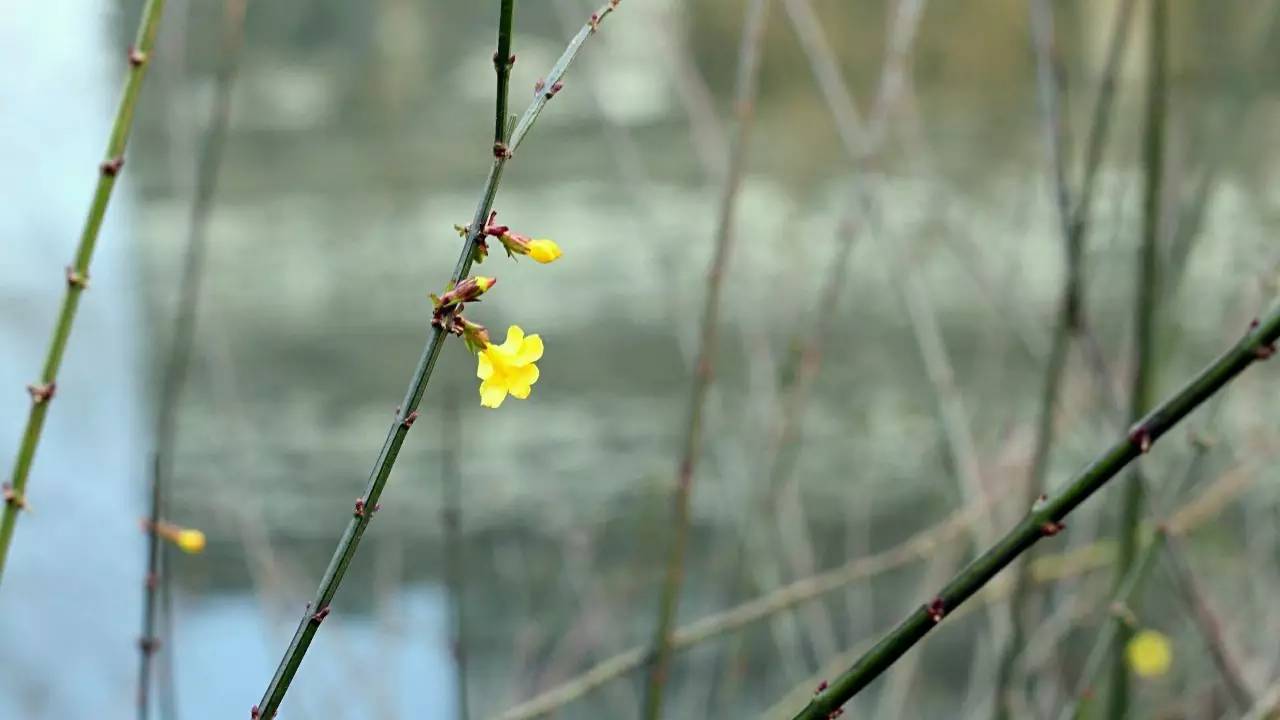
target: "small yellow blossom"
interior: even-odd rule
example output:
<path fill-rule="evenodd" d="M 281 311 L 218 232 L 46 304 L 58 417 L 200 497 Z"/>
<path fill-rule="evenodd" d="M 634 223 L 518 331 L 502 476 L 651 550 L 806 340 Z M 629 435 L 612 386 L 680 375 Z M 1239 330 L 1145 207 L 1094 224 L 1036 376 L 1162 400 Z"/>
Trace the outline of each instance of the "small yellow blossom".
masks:
<path fill-rule="evenodd" d="M 1150 678 L 1162 676 L 1168 671 L 1172 663 L 1172 649 L 1168 638 L 1158 631 L 1146 629 L 1135 634 L 1126 646 L 1126 655 L 1129 666 L 1139 677 Z"/>
<path fill-rule="evenodd" d="M 191 554 L 197 554 L 205 550 L 206 540 L 204 533 L 196 529 L 183 529 L 178 532 L 174 541 L 179 548 L 184 552 Z"/>
<path fill-rule="evenodd" d="M 477 377 L 482 381 L 479 389 L 482 407 L 498 408 L 509 394 L 519 399 L 527 398 L 533 384 L 539 379 L 539 370 L 534 363 L 543 356 L 543 342 L 538 334 L 526 336 L 520 326 L 512 325 L 508 330 L 506 341 L 501 345 L 488 344 L 478 355 Z"/>
<path fill-rule="evenodd" d="M 552 262 L 561 257 L 563 253 L 559 246 L 552 240 L 543 238 L 530 241 L 528 245 L 528 253 L 530 257 L 538 263 L 547 264 Z"/>

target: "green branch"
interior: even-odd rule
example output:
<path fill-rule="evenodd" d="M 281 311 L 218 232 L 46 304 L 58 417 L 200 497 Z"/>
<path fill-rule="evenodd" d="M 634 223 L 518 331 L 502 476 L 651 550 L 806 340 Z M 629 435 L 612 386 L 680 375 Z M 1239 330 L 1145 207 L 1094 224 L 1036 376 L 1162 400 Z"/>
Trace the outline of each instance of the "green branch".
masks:
<path fill-rule="evenodd" d="M 1062 493 L 1037 505 L 1019 524 L 944 586 L 936 597 L 913 612 L 796 715 L 794 720 L 820 720 L 826 718 L 886 670 L 940 622 L 1044 536 L 1057 534 L 1065 517 L 1120 472 L 1186 416 L 1258 360 L 1270 357 L 1280 336 L 1280 304 L 1254 324 L 1239 342 L 1198 374 L 1194 379 L 1136 423 L 1125 438 L 1121 438 L 1068 483 Z"/>
<path fill-rule="evenodd" d="M 409 430 L 417 418 L 419 407 L 447 335 L 448 321 L 433 325 L 396 415 L 372 469 L 364 494 L 357 500 L 351 517 L 317 589 L 260 702 L 251 713 L 254 718 L 273 718 L 320 625 L 329 613 L 330 605 L 354 557 L 360 541 L 379 506 L 379 500 Z M 523 114 L 505 147 L 495 146 L 493 163 L 481 191 L 479 200 L 451 278 L 452 284 L 461 281 L 470 271 L 475 249 L 483 233 L 505 165 L 550 99 L 561 89 L 561 77 L 575 58 L 586 38 L 596 30 L 601 20 L 616 8 L 621 0 L 612 0 L 595 13 L 575 36 L 540 86 L 533 101 Z M 504 2 L 498 28 L 509 28 L 513 3 Z M 506 105 L 505 98 L 495 102 L 495 123 L 503 122 Z"/>
<path fill-rule="evenodd" d="M 1130 420 L 1136 420 L 1147 412 L 1152 404 L 1157 366 L 1155 341 L 1159 296 L 1159 247 L 1161 224 L 1164 163 L 1164 119 L 1166 107 L 1168 18 L 1164 0 L 1151 0 L 1149 22 L 1148 96 L 1146 103 L 1143 156 L 1145 168 L 1142 239 L 1137 277 L 1137 296 L 1135 304 L 1135 359 L 1130 401 Z M 1117 583 L 1127 574 L 1137 555 L 1140 538 L 1140 524 L 1144 493 L 1141 467 L 1137 467 L 1127 481 L 1121 511 L 1118 564 L 1116 570 Z M 1129 701 L 1129 673 L 1124 651 L 1133 630 L 1126 625 L 1117 625 L 1118 638 L 1113 648 L 1110 670 L 1111 674 L 1106 717 L 1119 720 L 1127 716 Z"/>
<path fill-rule="evenodd" d="M 134 43 L 127 55 L 129 69 L 104 158 L 99 167 L 99 178 L 72 265 L 68 266 L 66 274 L 67 289 L 47 352 L 39 384 L 29 386 L 32 403 L 10 479 L 4 488 L 4 509 L 0 527 L 0 575 L 1 579 L 19 512 L 26 507 L 26 487 L 50 403 L 55 395 L 57 377 L 82 294 L 88 283 L 91 260 L 117 177 L 124 166 L 124 155 L 143 79 L 154 47 L 166 0 L 147 0 L 140 19 Z"/>

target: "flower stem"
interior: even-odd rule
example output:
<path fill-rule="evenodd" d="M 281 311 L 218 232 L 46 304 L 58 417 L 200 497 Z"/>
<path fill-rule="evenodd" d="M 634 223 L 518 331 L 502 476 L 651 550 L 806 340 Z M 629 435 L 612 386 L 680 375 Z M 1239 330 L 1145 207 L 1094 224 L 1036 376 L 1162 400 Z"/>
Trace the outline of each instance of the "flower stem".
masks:
<path fill-rule="evenodd" d="M 1186 416 L 1255 362 L 1272 354 L 1280 334 L 1280 305 L 1251 327 L 1244 337 L 1178 391 L 1142 418 L 1131 431 L 1094 460 L 1065 487 L 1062 493 L 1041 503 L 1001 539 L 947 583 L 935 598 L 913 612 L 796 715 L 795 720 L 817 720 L 827 717 L 881 674 L 936 626 L 943 616 L 952 612 L 1040 539 L 1060 529 L 1059 523 L 1078 506 L 1101 488 Z"/>
<path fill-rule="evenodd" d="M 214 199 L 230 117 L 232 89 L 243 45 L 246 0 L 225 0 L 221 43 L 221 63 L 217 74 L 216 93 L 207 132 L 196 172 L 195 187 L 179 287 L 181 291 L 174 321 L 171 343 L 158 398 L 149 515 L 152 529 L 167 516 L 168 480 L 172 478 L 176 429 L 176 416 L 192 354 L 207 245 L 207 226 Z M 156 593 L 170 584 L 169 561 L 172 552 L 151 530 L 147 536 L 147 561 L 138 686 L 140 720 L 148 719 L 155 652 L 164 652 L 166 661 L 172 663 L 173 639 L 156 631 L 157 613 Z"/>
<path fill-rule="evenodd" d="M 358 500 L 315 594 L 303 614 L 296 631 L 254 713 L 255 717 L 272 718 L 283 699 L 354 557 L 360 541 L 378 507 L 378 502 L 409 430 L 414 421 L 447 334 L 446 322 L 432 327 L 388 434 L 376 459 L 365 490 Z M 587 37 L 595 31 L 601 20 L 616 9 L 620 0 L 609 0 L 578 32 L 548 74 L 533 101 L 524 112 L 507 142 L 507 152 L 494 152 L 494 160 L 481 191 L 479 200 L 451 278 L 451 283 L 457 283 L 469 273 L 476 244 L 482 235 L 505 165 L 552 96 L 560 89 L 561 78 L 580 50 Z M 495 123 L 502 123 L 505 113 L 505 100 L 495 102 Z M 510 19 L 499 18 L 499 28 L 510 25 Z M 502 12 L 511 12 L 513 4 L 503 3 Z"/>
<path fill-rule="evenodd" d="M 733 218 L 747 160 L 747 142 L 750 135 L 758 86 L 760 58 L 770 0 L 748 0 L 742 34 L 735 94 L 735 128 L 731 139 L 729 165 L 720 200 L 714 251 L 708 267 L 705 298 L 700 321 L 701 336 L 690 394 L 683 448 L 676 479 L 672 536 L 660 598 L 642 716 L 648 720 L 661 718 L 663 698 L 672 651 L 671 644 L 683 575 L 684 558 L 689 528 L 692 484 L 701 447 L 705 403 L 713 379 L 718 330 L 719 309 L 724 277 L 734 238 Z"/>
<path fill-rule="evenodd" d="M 1 579 L 19 512 L 26 506 L 26 487 L 48 410 L 56 389 L 56 381 L 82 293 L 87 286 L 91 260 L 117 177 L 123 166 L 124 156 L 141 87 L 155 42 L 166 0 L 147 0 L 139 21 L 134 43 L 126 57 L 129 68 L 95 190 L 73 262 L 66 274 L 67 289 L 47 352 L 39 384 L 31 387 L 32 403 L 10 479 L 4 489 L 4 509 L 0 527 L 0 575 Z"/>
<path fill-rule="evenodd" d="M 1130 417 L 1135 421 L 1149 410 L 1152 403 L 1156 369 L 1155 341 L 1157 305 L 1159 301 L 1159 249 L 1164 167 L 1164 120 L 1166 101 L 1167 48 L 1168 32 L 1167 7 L 1164 0 L 1150 0 L 1149 24 L 1148 95 L 1146 105 L 1143 155 L 1145 168 L 1143 208 L 1143 231 L 1137 279 L 1137 296 L 1135 306 L 1135 364 L 1130 400 Z M 1143 500 L 1143 478 L 1140 467 L 1136 467 L 1127 481 L 1122 502 L 1118 561 L 1116 571 L 1117 583 L 1128 573 L 1138 551 Z M 1119 720 L 1127 716 L 1129 703 L 1129 673 L 1123 650 L 1132 633 L 1130 627 L 1117 626 L 1118 640 L 1113 649 L 1106 717 Z"/>

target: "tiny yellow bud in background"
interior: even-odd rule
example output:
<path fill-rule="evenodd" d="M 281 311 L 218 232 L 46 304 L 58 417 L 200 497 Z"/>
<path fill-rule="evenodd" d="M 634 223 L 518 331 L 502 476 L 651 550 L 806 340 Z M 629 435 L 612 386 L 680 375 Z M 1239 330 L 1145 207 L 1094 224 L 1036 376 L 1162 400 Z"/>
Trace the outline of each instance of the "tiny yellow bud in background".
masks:
<path fill-rule="evenodd" d="M 531 258 L 537 262 L 544 264 L 550 263 L 561 257 L 563 253 L 558 244 L 552 240 L 543 238 L 544 239 L 534 239 L 528 243 L 528 253 Z"/>
<path fill-rule="evenodd" d="M 1136 633 L 1126 647 L 1126 657 L 1131 670 L 1140 677 L 1149 678 L 1159 677 L 1167 673 L 1172 663 L 1172 647 L 1167 637 L 1158 631 L 1146 629 Z"/>
<path fill-rule="evenodd" d="M 196 529 L 183 529 L 178 532 L 174 540 L 177 546 L 184 552 L 191 554 L 197 554 L 203 551 L 206 545 L 206 538 L 204 533 Z"/>

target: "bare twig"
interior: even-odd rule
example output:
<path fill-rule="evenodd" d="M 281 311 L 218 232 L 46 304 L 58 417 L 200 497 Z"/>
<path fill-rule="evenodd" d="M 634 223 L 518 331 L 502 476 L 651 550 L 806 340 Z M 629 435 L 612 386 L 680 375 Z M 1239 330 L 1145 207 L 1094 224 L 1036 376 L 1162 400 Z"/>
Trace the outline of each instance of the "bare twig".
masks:
<path fill-rule="evenodd" d="M 660 718 L 671 652 L 670 645 L 683 577 L 684 558 L 689 528 L 692 484 L 702 443 L 704 409 L 712 381 L 717 342 L 721 292 L 734 237 L 733 218 L 748 156 L 747 145 L 754 115 L 764 31 L 769 7 L 769 0 L 748 0 L 741 44 L 735 106 L 735 127 L 730 146 L 729 166 L 719 205 L 715 246 L 708 270 L 705 297 L 700 323 L 701 338 L 690 396 L 683 450 L 677 472 L 670 549 L 659 604 L 654 640 L 654 655 L 649 670 L 643 716 L 649 720 Z"/>

